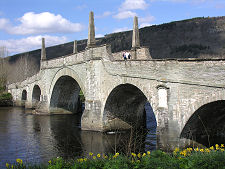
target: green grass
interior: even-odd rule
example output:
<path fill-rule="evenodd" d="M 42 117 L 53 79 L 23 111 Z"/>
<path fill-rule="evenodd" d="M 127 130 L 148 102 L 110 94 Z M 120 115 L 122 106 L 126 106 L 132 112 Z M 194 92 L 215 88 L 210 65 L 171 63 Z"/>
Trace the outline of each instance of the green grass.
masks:
<path fill-rule="evenodd" d="M 102 154 L 97 154 L 89 153 L 89 156 L 83 158 L 79 158 L 74 160 L 66 161 L 60 157 L 50 160 L 48 165 L 41 165 L 39 166 L 35 165 L 23 164 L 22 159 L 17 159 L 14 164 L 6 164 L 8 169 L 12 167 L 19 169 L 30 168 L 34 168 L 39 169 L 41 168 L 48 169 L 106 169 L 110 168 L 111 169 L 128 169 L 135 168 L 140 169 L 138 168 L 145 169 L 225 169 L 225 158 L 224 145 L 219 146 L 217 145 L 214 147 L 203 149 L 195 148 L 197 149 L 188 148 L 181 151 L 177 149 L 171 154 L 163 152 L 159 150 L 151 152 L 141 153 L 138 154 L 132 153 L 128 156 L 117 154 L 107 156 Z"/>

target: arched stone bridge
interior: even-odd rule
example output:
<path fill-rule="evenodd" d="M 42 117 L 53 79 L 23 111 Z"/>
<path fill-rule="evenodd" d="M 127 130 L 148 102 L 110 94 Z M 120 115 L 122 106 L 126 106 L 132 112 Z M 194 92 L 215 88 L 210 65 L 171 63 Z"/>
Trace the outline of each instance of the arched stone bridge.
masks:
<path fill-rule="evenodd" d="M 108 44 L 102 46 L 92 46 L 81 52 L 76 52 L 70 55 L 51 60 L 42 60 L 41 65 L 40 72 L 34 76 L 28 78 L 24 81 L 8 85 L 8 89 L 12 94 L 14 101 L 20 105 L 25 101 L 25 108 L 35 108 L 37 113 L 69 113 L 67 112 L 78 113 L 83 111 L 80 109 L 81 102 L 79 97 L 81 89 L 85 98 L 85 108 L 81 118 L 81 128 L 85 130 L 104 131 L 116 129 L 126 129 L 131 127 L 134 123 L 139 124 L 143 123 L 144 105 L 149 102 L 156 117 L 157 127 L 162 140 L 168 140 L 168 137 L 182 137 L 191 138 L 195 135 L 209 133 L 211 132 L 211 136 L 223 132 L 225 129 L 223 122 L 225 117 L 224 109 L 225 105 L 225 60 L 219 59 L 210 60 L 198 59 L 185 59 L 155 60 L 151 59 L 148 49 L 143 47 L 130 51 L 133 59 L 125 61 L 122 58 L 122 52 L 118 53 L 111 53 L 111 48 Z"/>
<path fill-rule="evenodd" d="M 81 125 L 83 129 L 100 131 L 107 130 L 114 125 L 109 123 L 120 117 L 120 113 L 126 116 L 141 116 L 143 112 L 145 102 L 149 101 L 155 114 L 158 128 L 170 128 L 179 135 L 190 118 L 199 108 L 209 103 L 221 100 L 225 100 L 224 84 L 225 84 L 225 60 L 131 60 L 127 61 L 119 60 L 114 60 L 114 56 L 119 55 L 110 53 L 110 46 L 100 46 L 102 47 L 91 48 L 79 53 L 51 60 L 41 61 L 41 71 L 36 75 L 22 82 L 9 85 L 8 88 L 12 94 L 14 100 L 18 102 L 22 100 L 22 95 L 25 90 L 27 94 L 26 107 L 29 108 L 36 106 L 35 99 L 43 103 L 39 106 L 37 111 L 46 113 L 50 112 L 52 108 L 59 107 L 72 111 L 76 109 L 75 103 L 77 102 L 80 89 L 82 90 L 85 97 L 85 110 L 82 116 Z M 138 50 L 146 51 L 142 48 Z M 138 118 L 130 118 L 134 120 Z"/>

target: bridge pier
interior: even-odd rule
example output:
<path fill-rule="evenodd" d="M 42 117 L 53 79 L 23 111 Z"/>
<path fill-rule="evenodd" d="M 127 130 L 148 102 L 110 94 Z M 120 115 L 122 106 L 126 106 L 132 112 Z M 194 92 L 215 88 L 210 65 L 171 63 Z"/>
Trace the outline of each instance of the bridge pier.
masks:
<path fill-rule="evenodd" d="M 98 131 L 102 131 L 103 129 L 102 123 L 101 106 L 101 101 L 97 100 L 86 100 L 85 103 L 85 109 L 82 116 L 81 123 L 81 129 L 84 130 Z"/>

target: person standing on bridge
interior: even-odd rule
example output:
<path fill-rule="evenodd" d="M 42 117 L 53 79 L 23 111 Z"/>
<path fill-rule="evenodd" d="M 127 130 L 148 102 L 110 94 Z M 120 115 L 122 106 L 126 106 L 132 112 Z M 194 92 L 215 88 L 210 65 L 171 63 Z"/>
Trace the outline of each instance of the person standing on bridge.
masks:
<path fill-rule="evenodd" d="M 123 57 L 125 61 L 127 60 L 127 56 L 126 53 L 128 53 L 124 51 L 123 53 Z"/>

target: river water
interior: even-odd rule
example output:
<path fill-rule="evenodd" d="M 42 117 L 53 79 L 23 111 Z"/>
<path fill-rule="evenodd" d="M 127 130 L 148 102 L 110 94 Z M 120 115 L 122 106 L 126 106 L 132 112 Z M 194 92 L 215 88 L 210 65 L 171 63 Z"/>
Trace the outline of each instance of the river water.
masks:
<path fill-rule="evenodd" d="M 86 156 L 89 152 L 93 152 L 94 154 L 101 153 L 128 152 L 127 141 L 132 138 L 130 132 L 118 133 L 105 133 L 85 131 L 80 130 L 76 115 L 58 115 L 44 116 L 31 114 L 31 110 L 25 110 L 24 108 L 16 107 L 0 107 L 0 168 L 4 167 L 6 162 L 10 163 L 14 163 L 17 158 L 21 158 L 24 162 L 35 163 L 47 163 L 47 161 L 55 157 L 62 157 L 65 159 L 73 159 L 79 156 Z M 135 139 L 138 145 L 130 145 L 136 148 L 134 151 L 144 151 L 156 149 L 156 135 L 152 134 L 145 134 L 139 133 L 140 137 Z M 131 144 L 134 144 L 133 140 Z"/>

